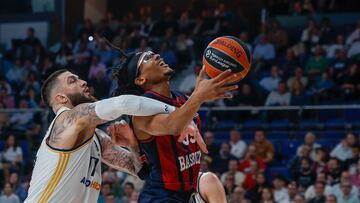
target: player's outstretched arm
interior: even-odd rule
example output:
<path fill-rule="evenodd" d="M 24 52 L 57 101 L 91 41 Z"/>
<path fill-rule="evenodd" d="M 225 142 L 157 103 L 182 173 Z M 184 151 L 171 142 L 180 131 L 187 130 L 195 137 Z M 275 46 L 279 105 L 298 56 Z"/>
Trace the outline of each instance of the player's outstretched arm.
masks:
<path fill-rule="evenodd" d="M 92 103 L 86 103 L 78 105 L 72 109 L 61 114 L 58 118 L 51 133 L 49 145 L 61 149 L 70 149 L 74 147 L 77 140 L 78 140 L 78 136 L 83 136 L 90 137 L 92 134 L 91 130 L 87 131 L 87 129 L 93 129 L 98 125 L 102 124 L 115 119 L 124 114 L 139 116 L 147 116 L 162 113 L 168 113 L 174 111 L 175 107 L 170 106 L 162 102 L 153 99 L 131 95 L 123 95 L 102 100 Z M 85 134 L 90 131 L 91 133 Z"/>
<path fill-rule="evenodd" d="M 232 90 L 237 89 L 237 85 L 233 85 L 229 86 L 236 75 L 232 74 L 230 70 L 224 72 L 215 78 L 209 80 L 205 79 L 205 72 L 204 67 L 200 73 L 198 78 L 196 87 L 193 93 L 185 104 L 173 112 L 169 114 L 161 114 L 153 116 L 141 117 L 133 117 L 133 121 L 136 133 L 138 136 L 139 131 L 147 134 L 154 135 L 160 135 L 169 134 L 178 135 L 184 130 L 187 125 L 189 125 L 199 109 L 204 102 L 222 98 L 230 98 L 233 96 L 226 93 Z"/>
<path fill-rule="evenodd" d="M 109 133 L 111 133 L 112 138 L 107 134 L 103 131 L 96 129 L 96 134 L 97 134 L 101 144 L 102 155 L 102 162 L 109 166 L 113 168 L 130 174 L 136 176 L 142 166 L 138 159 L 139 153 L 136 140 L 134 136 L 130 127 L 126 123 L 124 124 L 115 123 L 108 128 Z M 128 150 L 120 146 L 126 147 L 131 150 Z M 121 143 L 121 146 L 117 145 Z"/>

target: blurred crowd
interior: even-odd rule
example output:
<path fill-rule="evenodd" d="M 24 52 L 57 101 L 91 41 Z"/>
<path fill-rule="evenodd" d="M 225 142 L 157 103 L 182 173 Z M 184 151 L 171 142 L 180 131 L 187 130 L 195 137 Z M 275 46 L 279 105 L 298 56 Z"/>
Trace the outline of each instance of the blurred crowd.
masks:
<path fill-rule="evenodd" d="M 43 80 L 55 70 L 64 67 L 74 72 L 87 81 L 94 95 L 99 99 L 108 97 L 116 85 L 111 79 L 110 68 L 116 66 L 122 59 L 122 54 L 107 45 L 106 39 L 126 52 L 151 50 L 159 54 L 177 73 L 174 79 L 180 81 L 178 89 L 188 94 L 193 90 L 196 77 L 201 67 L 202 52 L 208 43 L 216 37 L 224 35 L 233 35 L 245 42 L 253 54 L 251 73 L 241 82 L 233 100 L 226 100 L 210 105 L 231 106 L 276 106 L 356 103 L 360 101 L 360 20 L 348 30 L 333 26 L 329 18 L 324 18 L 317 22 L 313 18 L 317 13 L 342 10 L 339 1 L 333 0 L 312 1 L 304 0 L 281 6 L 285 1 L 269 1 L 269 11 L 275 14 L 300 15 L 308 15 L 309 19 L 306 27 L 299 27 L 296 31 L 284 28 L 276 18 L 270 18 L 260 26 L 259 32 L 250 34 L 237 14 L 229 7 L 221 3 L 214 8 L 207 8 L 197 12 L 187 10 L 180 12 L 169 6 L 165 6 L 162 12 L 153 12 L 150 6 L 141 7 L 135 12 L 129 12 L 119 19 L 110 12 L 97 24 L 86 18 L 79 27 L 76 36 L 70 39 L 64 35 L 59 41 L 46 48 L 37 37 L 36 30 L 30 27 L 26 31 L 26 39 L 13 39 L 11 48 L 2 53 L 0 72 L 0 109 L 25 109 L 45 107 L 40 98 L 40 88 Z M 309 134 L 292 159 L 283 160 L 282 165 L 288 167 L 288 175 L 281 174 L 275 176 L 270 169 L 279 163 L 272 141 L 267 140 L 264 131 L 256 131 L 253 141 L 243 142 L 239 131 L 231 131 L 230 142 L 214 144 L 214 133 L 208 131 L 204 134 L 210 153 L 202 159 L 201 165 L 202 171 L 211 170 L 217 172 L 224 185 L 229 202 L 353 202 L 359 202 L 360 169 L 358 140 L 354 134 L 349 134 L 334 148 L 321 148 L 313 134 Z M 28 188 L 35 151 L 41 141 L 44 115 L 30 111 L 22 111 L 15 113 L 0 112 L 0 131 L 3 142 L 0 146 L 2 150 L 0 167 L 2 174 L 1 183 L 4 187 L 0 202 L 10 199 L 24 200 Z M 103 182 L 99 202 L 135 202 L 143 183 L 134 177 L 104 167 Z M 190 73 L 184 76 L 180 74 L 190 69 Z"/>

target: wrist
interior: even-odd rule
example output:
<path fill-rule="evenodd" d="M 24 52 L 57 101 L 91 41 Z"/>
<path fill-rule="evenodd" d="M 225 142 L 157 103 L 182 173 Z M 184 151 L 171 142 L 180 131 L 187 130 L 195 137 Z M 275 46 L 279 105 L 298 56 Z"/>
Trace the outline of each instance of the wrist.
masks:
<path fill-rule="evenodd" d="M 201 93 L 195 90 L 191 96 L 190 95 L 189 100 L 193 101 L 195 104 L 200 105 L 206 101 L 205 96 Z"/>

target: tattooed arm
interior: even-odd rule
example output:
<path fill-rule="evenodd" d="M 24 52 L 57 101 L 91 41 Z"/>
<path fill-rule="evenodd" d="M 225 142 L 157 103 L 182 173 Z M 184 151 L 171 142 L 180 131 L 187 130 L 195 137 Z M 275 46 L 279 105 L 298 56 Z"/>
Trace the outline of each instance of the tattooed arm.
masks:
<path fill-rule="evenodd" d="M 120 136 L 128 140 L 126 144 L 123 140 L 122 144 L 127 146 L 130 150 L 125 149 L 116 144 L 112 141 L 111 137 L 104 132 L 100 130 L 96 129 L 96 133 L 100 141 L 102 150 L 102 162 L 111 167 L 116 169 L 130 174 L 136 176 L 141 167 L 141 164 L 138 159 L 139 155 L 139 150 L 137 144 L 133 144 L 133 141 L 129 140 L 129 135 L 135 139 L 134 134 L 128 134 L 129 131 L 125 128 L 131 129 L 127 124 L 126 126 L 121 126 L 113 127 L 113 130 L 110 130 L 113 137 Z M 120 131 L 119 128 L 123 128 Z"/>
<path fill-rule="evenodd" d="M 122 114 L 144 116 L 153 115 L 160 113 L 167 113 L 175 110 L 175 108 L 164 103 L 151 99 L 143 97 L 131 95 L 121 95 L 121 96 L 109 98 L 92 103 L 84 103 L 79 105 L 68 111 L 63 112 L 57 119 L 52 130 L 48 144 L 53 147 L 60 149 L 71 149 L 82 143 L 93 135 L 94 130 L 97 125 L 102 124 L 120 117 Z"/>

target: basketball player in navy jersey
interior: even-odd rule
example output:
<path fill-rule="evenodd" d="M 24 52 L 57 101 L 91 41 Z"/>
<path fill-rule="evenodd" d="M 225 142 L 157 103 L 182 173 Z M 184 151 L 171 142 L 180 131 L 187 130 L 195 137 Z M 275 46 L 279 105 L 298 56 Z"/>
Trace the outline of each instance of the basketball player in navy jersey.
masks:
<path fill-rule="evenodd" d="M 128 94 L 132 94 L 141 95 L 158 100 L 177 107 L 178 114 L 160 114 L 153 116 L 136 116 L 132 118 L 132 124 L 134 132 L 140 144 L 141 149 L 145 152 L 151 166 L 151 171 L 139 198 L 139 203 L 180 202 L 202 202 L 219 203 L 226 202 L 224 189 L 218 178 L 212 173 L 199 174 L 201 154 L 200 148 L 194 137 L 190 136 L 185 137 L 182 142 L 178 142 L 178 137 L 189 124 L 194 122 L 197 128 L 201 131 L 201 124 L 197 111 L 204 102 L 222 98 L 230 98 L 233 96 L 226 92 L 236 89 L 237 85 L 230 85 L 232 79 L 237 76 L 228 70 L 217 77 L 209 80 L 205 79 L 205 73 L 204 69 L 200 72 L 194 92 L 189 98 L 180 92 L 171 91 L 169 81 L 173 71 L 163 60 L 159 55 L 152 52 L 137 53 L 129 55 L 125 61 L 118 69 L 114 70 L 114 76 L 118 83 L 118 88 L 115 95 Z"/>

